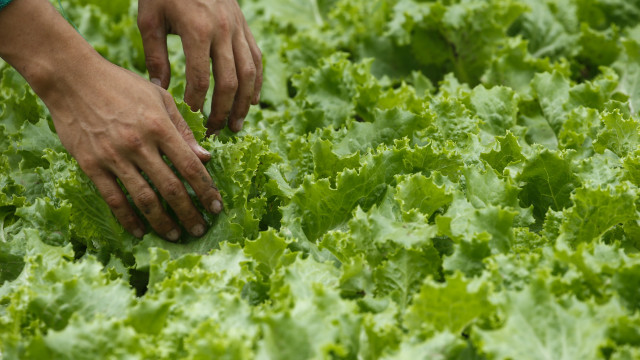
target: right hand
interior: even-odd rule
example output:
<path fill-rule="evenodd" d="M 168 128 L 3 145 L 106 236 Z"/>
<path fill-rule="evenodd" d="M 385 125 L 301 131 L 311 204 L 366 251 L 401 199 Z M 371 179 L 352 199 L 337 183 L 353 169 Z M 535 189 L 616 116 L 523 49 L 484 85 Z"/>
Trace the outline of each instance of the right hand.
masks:
<path fill-rule="evenodd" d="M 195 111 L 202 110 L 209 85 L 210 67 L 212 67 L 215 83 L 211 105 L 211 112 L 207 123 L 208 135 L 218 132 L 228 124 L 230 130 L 234 132 L 240 131 L 251 104 L 258 105 L 263 78 L 262 73 L 262 55 L 236 0 L 138 0 L 138 22 L 144 47 L 146 62 L 151 80 L 165 88 L 169 87 L 170 69 L 166 39 L 168 33 L 180 35 L 183 46 L 186 63 L 186 85 L 184 100 Z"/>
<path fill-rule="evenodd" d="M 141 237 L 145 232 L 144 224 L 138 217 L 116 180 L 120 180 L 131 196 L 135 204 L 156 232 L 170 241 L 177 241 L 181 234 L 180 227 L 165 211 L 158 197 L 141 173 L 145 173 L 171 207 L 186 230 L 193 236 L 202 236 L 206 230 L 206 224 L 201 214 L 191 201 L 183 184 L 164 161 L 161 155 L 166 155 L 194 190 L 203 206 L 212 213 L 219 213 L 222 209 L 222 199 L 201 161 L 209 161 L 210 154 L 198 145 L 190 129 L 179 113 L 171 96 L 167 91 L 130 72 L 116 66 L 101 58 L 83 63 L 79 71 L 64 84 L 58 84 L 58 91 L 47 93 L 43 98 L 50 111 L 61 142 L 77 160 L 80 166 L 91 179 L 123 227 L 137 237 Z"/>

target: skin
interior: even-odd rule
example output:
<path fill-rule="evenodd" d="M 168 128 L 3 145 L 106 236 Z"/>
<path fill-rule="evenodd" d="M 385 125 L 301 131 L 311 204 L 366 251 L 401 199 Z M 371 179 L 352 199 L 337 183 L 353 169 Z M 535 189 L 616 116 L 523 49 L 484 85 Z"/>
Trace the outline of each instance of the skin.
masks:
<path fill-rule="evenodd" d="M 138 26 L 142 36 L 147 68 L 152 82 L 167 88 L 170 80 L 170 66 L 168 58 L 166 40 L 167 34 L 176 34 L 181 37 L 186 59 L 186 80 L 185 101 L 194 111 L 202 110 L 209 85 L 211 62 L 215 83 L 211 111 L 207 126 L 210 134 L 225 127 L 228 123 L 230 129 L 235 132 L 240 131 L 251 104 L 258 104 L 262 80 L 262 55 L 246 22 L 236 0 L 139 0 Z"/>
<path fill-rule="evenodd" d="M 172 97 L 165 89 L 169 82 L 169 65 L 166 59 L 166 34 L 174 30 L 181 35 L 185 45 L 188 84 L 185 99 L 195 109 L 201 108 L 204 101 L 204 49 L 213 56 L 216 84 L 213 102 L 215 110 L 209 120 L 211 133 L 223 126 L 226 113 L 230 112 L 232 129 L 240 130 L 250 102 L 257 102 L 260 83 L 256 61 L 261 59 L 254 42 L 248 43 L 248 28 L 234 0 L 192 0 L 178 12 L 166 17 L 164 12 L 178 10 L 180 0 L 140 1 L 140 20 L 152 83 L 105 60 L 64 20 L 47 0 L 15 0 L 0 12 L 0 56 L 21 73 L 49 109 L 61 142 L 95 184 L 116 217 L 126 230 L 139 238 L 147 231 L 117 182 L 118 178 L 155 231 L 168 240 L 177 241 L 181 235 L 181 228 L 163 209 L 159 196 L 165 199 L 174 211 L 183 227 L 194 236 L 202 236 L 206 230 L 206 223 L 191 201 L 183 184 L 162 159 L 162 154 L 167 157 L 195 191 L 201 204 L 213 214 L 222 211 L 222 199 L 203 163 L 209 160 L 210 154 L 198 145 L 185 121 L 178 112 Z M 192 31 L 177 19 L 195 17 L 201 25 L 216 9 L 212 29 L 197 25 Z M 147 174 L 160 193 L 155 193 L 140 172 Z M 251 101 L 247 102 L 247 86 L 251 87 Z M 233 75 L 225 66 L 234 63 Z M 206 47 L 206 36 L 210 35 L 210 46 Z M 254 60 L 252 68 L 248 63 L 247 56 Z M 222 31 L 214 31 L 214 26 L 222 26 Z M 203 13 L 203 6 L 210 11 Z"/>

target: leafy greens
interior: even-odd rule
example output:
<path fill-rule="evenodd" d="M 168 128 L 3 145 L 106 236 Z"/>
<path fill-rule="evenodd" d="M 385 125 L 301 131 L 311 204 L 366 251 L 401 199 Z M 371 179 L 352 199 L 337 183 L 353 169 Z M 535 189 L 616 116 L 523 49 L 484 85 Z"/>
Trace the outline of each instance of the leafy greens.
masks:
<path fill-rule="evenodd" d="M 60 144 L 47 111 L 16 71 L 0 63 L 0 359 L 147 359 L 151 358 L 224 359 L 634 359 L 640 355 L 640 2 L 623 0 L 241 0 L 241 5 L 264 54 L 265 80 L 260 107 L 252 110 L 239 137 L 225 132 L 215 139 L 204 139 L 203 118 L 178 101 L 179 109 L 213 159 L 206 165 L 223 195 L 225 212 L 207 219 L 212 227 L 202 238 L 186 238 L 174 245 L 151 233 L 139 241 L 123 230 L 86 176 Z M 142 75 L 145 71 L 142 47 L 135 25 L 136 2 L 71 0 L 62 3 L 84 37 L 107 59 Z M 178 38 L 169 38 L 173 76 L 170 91 L 178 99 L 184 91 L 184 59 Z"/>

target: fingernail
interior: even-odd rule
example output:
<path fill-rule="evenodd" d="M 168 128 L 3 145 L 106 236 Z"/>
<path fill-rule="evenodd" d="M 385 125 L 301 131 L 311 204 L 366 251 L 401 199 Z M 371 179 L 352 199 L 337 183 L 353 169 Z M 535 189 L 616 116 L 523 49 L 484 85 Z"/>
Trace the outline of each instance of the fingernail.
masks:
<path fill-rule="evenodd" d="M 198 152 L 202 155 L 209 157 L 210 157 L 211 153 L 202 147 L 203 146 L 198 145 Z"/>
<path fill-rule="evenodd" d="M 153 78 L 152 77 L 151 82 L 156 85 L 161 86 L 161 80 L 157 78 Z"/>
<path fill-rule="evenodd" d="M 179 231 L 176 229 L 175 229 L 167 233 L 166 237 L 171 241 L 177 241 L 179 238 Z"/>
<path fill-rule="evenodd" d="M 198 237 L 203 235 L 205 231 L 205 227 L 201 224 L 197 224 L 191 228 L 191 234 Z"/>
<path fill-rule="evenodd" d="M 214 200 L 211 205 L 211 209 L 213 213 L 218 214 L 222 211 L 222 203 L 218 200 Z"/>
<path fill-rule="evenodd" d="M 137 229 L 133 231 L 133 235 L 137 238 L 142 238 L 144 235 L 144 231 L 141 229 Z"/>
<path fill-rule="evenodd" d="M 236 120 L 235 123 L 234 128 L 235 126 L 235 131 L 239 132 L 240 131 L 241 131 L 243 126 L 244 120 L 244 118 L 240 118 Z"/>

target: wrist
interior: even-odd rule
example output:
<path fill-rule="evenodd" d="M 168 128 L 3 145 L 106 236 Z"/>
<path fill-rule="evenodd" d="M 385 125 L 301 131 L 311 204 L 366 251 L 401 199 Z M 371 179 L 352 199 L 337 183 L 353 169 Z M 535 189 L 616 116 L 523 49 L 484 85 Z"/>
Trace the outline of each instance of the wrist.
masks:
<path fill-rule="evenodd" d="M 90 73 L 96 71 L 100 64 L 107 61 L 100 56 L 90 45 L 88 49 L 81 46 L 71 46 L 65 48 L 65 50 L 54 55 L 41 57 L 30 60 L 24 71 L 20 71 L 37 95 L 48 105 L 57 96 L 63 94 L 67 94 L 71 88 L 86 80 Z"/>
<path fill-rule="evenodd" d="M 48 98 L 66 83 L 71 82 L 81 69 L 85 69 L 100 61 L 105 61 L 62 17 L 47 0 L 15 0 L 0 13 L 0 56 L 18 71 L 29 83 L 33 89 L 46 103 Z"/>

